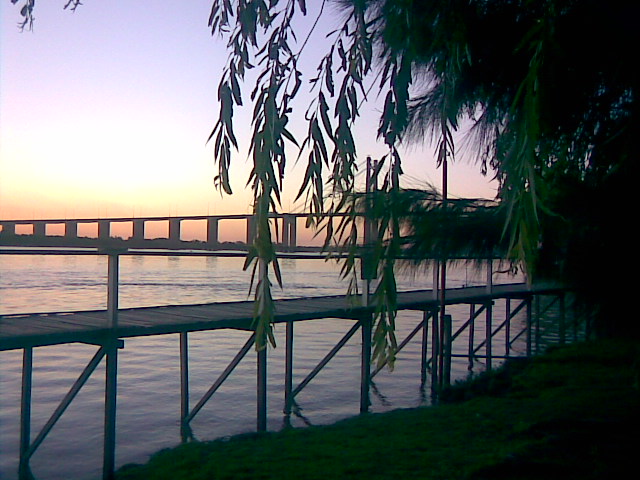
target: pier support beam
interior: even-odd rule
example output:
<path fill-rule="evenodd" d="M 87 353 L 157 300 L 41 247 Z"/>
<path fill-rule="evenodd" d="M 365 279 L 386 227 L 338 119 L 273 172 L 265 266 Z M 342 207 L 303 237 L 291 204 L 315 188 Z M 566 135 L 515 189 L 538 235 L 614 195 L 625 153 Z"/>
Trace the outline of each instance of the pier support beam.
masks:
<path fill-rule="evenodd" d="M 486 370 L 492 370 L 492 338 L 493 334 L 492 327 L 492 320 L 493 302 L 489 301 L 485 307 L 486 314 L 485 321 L 486 343 L 485 342 L 486 360 Z"/>
<path fill-rule="evenodd" d="M 267 429 L 267 349 L 265 346 L 257 352 L 257 432 L 265 432 Z"/>
<path fill-rule="evenodd" d="M 31 424 L 31 408 L 33 365 L 33 349 L 30 347 L 23 349 L 22 386 L 21 398 L 20 429 L 20 441 L 19 480 L 30 480 L 32 477 L 29 466 L 29 459 Z"/>
<path fill-rule="evenodd" d="M 180 430 L 182 442 L 186 442 L 192 437 L 190 428 L 188 425 L 187 418 L 189 414 L 189 392 L 188 347 L 188 336 L 187 332 L 180 332 L 180 375 L 181 397 L 180 420 Z"/>
<path fill-rule="evenodd" d="M 361 378 L 360 413 L 365 413 L 369 412 L 370 400 L 369 396 L 371 377 L 371 346 L 372 324 L 372 320 L 370 315 L 367 316 L 360 319 L 362 338 L 361 369 Z"/>
<path fill-rule="evenodd" d="M 105 383 L 105 404 L 104 427 L 103 469 L 103 480 L 112 480 L 115 476 L 115 457 L 116 435 L 116 409 L 117 387 L 117 376 L 118 346 L 117 339 L 113 339 L 105 346 L 106 356 Z"/>
<path fill-rule="evenodd" d="M 293 322 L 290 321 L 286 323 L 285 356 L 285 397 L 284 399 L 285 405 L 283 413 L 286 415 L 290 415 L 293 403 L 293 398 L 292 394 L 293 388 L 293 337 L 294 333 L 293 331 L 294 327 Z"/>

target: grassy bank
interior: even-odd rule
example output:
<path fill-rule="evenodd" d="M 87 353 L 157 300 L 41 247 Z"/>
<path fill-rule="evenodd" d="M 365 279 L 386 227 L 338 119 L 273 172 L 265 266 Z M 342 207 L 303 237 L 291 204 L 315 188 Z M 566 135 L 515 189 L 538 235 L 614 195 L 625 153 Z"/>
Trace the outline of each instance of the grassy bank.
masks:
<path fill-rule="evenodd" d="M 239 436 L 229 440 L 189 444 L 155 454 L 147 465 L 123 467 L 118 473 L 118 480 L 149 479 L 325 479 L 329 478 L 424 479 L 594 479 L 627 477 L 627 469 L 634 470 L 639 420 L 638 374 L 640 349 L 637 345 L 599 342 L 562 348 L 530 361 L 516 363 L 470 382 L 455 385 L 447 397 L 450 403 L 437 406 L 361 416 L 329 426 L 287 430 L 282 432 Z"/>

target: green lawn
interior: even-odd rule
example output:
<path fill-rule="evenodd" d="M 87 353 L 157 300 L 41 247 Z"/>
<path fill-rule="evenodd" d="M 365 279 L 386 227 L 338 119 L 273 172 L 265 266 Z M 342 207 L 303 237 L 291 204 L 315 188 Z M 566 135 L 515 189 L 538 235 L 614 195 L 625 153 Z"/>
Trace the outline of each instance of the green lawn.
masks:
<path fill-rule="evenodd" d="M 330 479 L 334 478 L 397 479 L 415 478 L 426 479 L 603 479 L 627 477 L 627 468 L 635 467 L 640 399 L 638 384 L 640 347 L 636 344 L 598 342 L 557 349 L 532 361 L 521 362 L 463 384 L 456 384 L 447 396 L 451 402 L 437 406 L 360 416 L 328 426 L 288 430 L 276 433 L 243 435 L 226 440 L 189 444 L 155 454 L 147 465 L 125 466 L 118 473 L 117 479 Z"/>

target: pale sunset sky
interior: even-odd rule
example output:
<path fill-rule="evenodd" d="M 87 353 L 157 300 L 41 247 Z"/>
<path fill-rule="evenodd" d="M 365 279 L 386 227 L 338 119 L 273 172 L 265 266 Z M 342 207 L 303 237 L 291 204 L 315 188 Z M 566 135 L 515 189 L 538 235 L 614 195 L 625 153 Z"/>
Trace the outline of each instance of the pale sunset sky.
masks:
<path fill-rule="evenodd" d="M 0 1 L 1 22 L 0 65 L 0 219 L 32 219 L 222 214 L 250 212 L 251 194 L 245 186 L 251 166 L 245 151 L 250 132 L 251 106 L 236 114 L 235 120 L 242 151 L 235 156 L 232 172 L 233 197 L 223 197 L 214 189 L 213 178 L 216 173 L 212 145 L 205 144 L 218 113 L 216 90 L 228 53 L 222 40 L 211 35 L 207 25 L 212 0 L 166 1 L 88 0 L 74 13 L 62 9 L 67 0 L 37 1 L 34 30 L 19 32 L 20 10 L 8 0 Z M 404 185 L 415 187 L 429 183 L 440 187 L 441 172 L 436 169 L 432 144 L 410 148 L 403 156 Z M 460 160 L 450 167 L 449 188 L 451 195 L 494 198 L 496 184 L 479 174 L 479 166 Z M 355 130 L 361 162 L 369 155 L 376 158 L 386 153 L 384 145 L 376 143 L 377 117 L 373 105 L 371 115 L 364 115 Z M 305 169 L 304 160 L 295 166 L 296 152 L 291 152 L 282 211 L 303 211 L 303 204 L 293 204 Z M 323 53 L 323 35 L 319 33 L 309 45 L 318 45 L 317 55 Z M 315 58 L 309 58 L 309 75 L 315 73 Z M 322 26 L 333 29 L 335 20 L 329 17 Z M 318 6 L 319 0 L 310 0 L 310 7 Z M 299 24 L 306 29 L 309 21 Z"/>

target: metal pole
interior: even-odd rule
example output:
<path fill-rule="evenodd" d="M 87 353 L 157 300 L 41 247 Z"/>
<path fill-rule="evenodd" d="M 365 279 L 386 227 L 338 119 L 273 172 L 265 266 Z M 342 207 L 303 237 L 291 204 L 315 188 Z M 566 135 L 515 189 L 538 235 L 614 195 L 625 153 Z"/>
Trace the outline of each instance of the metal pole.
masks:
<path fill-rule="evenodd" d="M 266 345 L 257 352 L 257 432 L 265 432 L 267 429 L 267 350 Z"/>
<path fill-rule="evenodd" d="M 284 412 L 287 416 L 290 414 L 293 401 L 292 395 L 293 385 L 293 322 L 286 322 L 285 357 L 285 403 Z"/>
<path fill-rule="evenodd" d="M 29 463 L 30 456 L 28 454 L 30 447 L 31 419 L 32 375 L 33 377 L 33 350 L 30 346 L 23 350 L 22 384 L 21 399 L 20 436 L 20 451 L 19 478 L 22 480 L 31 478 Z"/>

